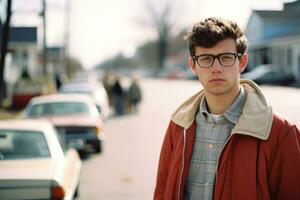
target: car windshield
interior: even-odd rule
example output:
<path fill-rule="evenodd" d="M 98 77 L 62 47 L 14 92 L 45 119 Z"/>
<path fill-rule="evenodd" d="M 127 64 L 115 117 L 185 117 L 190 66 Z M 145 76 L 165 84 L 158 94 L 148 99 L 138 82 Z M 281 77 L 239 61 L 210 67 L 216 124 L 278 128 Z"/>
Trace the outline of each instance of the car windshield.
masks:
<path fill-rule="evenodd" d="M 89 111 L 88 107 L 85 103 L 77 102 L 56 102 L 52 103 L 45 103 L 33 105 L 29 111 L 28 114 L 29 117 L 36 117 L 50 115 L 56 115 L 54 116 L 61 115 L 80 114 L 85 114 L 89 113 Z"/>
<path fill-rule="evenodd" d="M 64 90 L 60 91 L 60 93 L 71 94 L 81 94 L 86 95 L 93 98 L 93 93 L 91 91 L 77 90 Z"/>
<path fill-rule="evenodd" d="M 23 159 L 42 158 L 46 157 L 50 157 L 50 154 L 46 140 L 43 133 L 34 131 L 14 130 L 0 130 L 0 160 Z"/>

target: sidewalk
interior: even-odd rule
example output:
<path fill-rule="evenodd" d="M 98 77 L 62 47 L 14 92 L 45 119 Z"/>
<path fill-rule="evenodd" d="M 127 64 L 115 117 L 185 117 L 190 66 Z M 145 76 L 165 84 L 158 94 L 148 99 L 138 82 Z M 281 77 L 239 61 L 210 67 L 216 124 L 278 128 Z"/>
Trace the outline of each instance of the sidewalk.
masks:
<path fill-rule="evenodd" d="M 9 111 L 1 109 L 0 110 L 0 120 L 12 119 L 17 118 L 21 111 Z"/>

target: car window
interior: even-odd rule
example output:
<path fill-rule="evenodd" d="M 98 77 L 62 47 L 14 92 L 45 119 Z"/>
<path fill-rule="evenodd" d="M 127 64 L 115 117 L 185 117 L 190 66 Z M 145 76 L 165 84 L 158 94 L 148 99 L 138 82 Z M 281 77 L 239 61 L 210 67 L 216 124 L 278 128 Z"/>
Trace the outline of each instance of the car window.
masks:
<path fill-rule="evenodd" d="M 65 138 L 66 138 L 65 133 L 59 129 L 56 129 L 56 136 L 64 153 L 65 154 L 67 152 L 68 148 L 67 142 Z"/>
<path fill-rule="evenodd" d="M 35 158 L 50 157 L 50 154 L 48 146 L 46 140 L 43 133 L 41 132 L 30 131 L 10 130 L 0 130 L 0 159 L 8 160 L 11 159 L 22 159 Z"/>
<path fill-rule="evenodd" d="M 89 113 L 89 109 L 87 105 L 85 103 L 77 102 L 56 102 L 54 103 L 45 103 L 33 105 L 29 111 L 28 114 L 29 117 L 35 117 L 47 115 L 65 115 L 72 114 Z"/>

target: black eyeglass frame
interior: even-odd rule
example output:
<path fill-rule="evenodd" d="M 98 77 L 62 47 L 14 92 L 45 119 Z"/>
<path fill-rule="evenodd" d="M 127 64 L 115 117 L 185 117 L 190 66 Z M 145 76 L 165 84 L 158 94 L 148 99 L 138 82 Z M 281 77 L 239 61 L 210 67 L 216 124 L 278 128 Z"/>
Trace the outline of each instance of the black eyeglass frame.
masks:
<path fill-rule="evenodd" d="M 237 56 L 238 57 L 240 58 L 243 54 L 241 53 L 225 52 L 226 53 L 216 54 L 218 55 L 208 54 L 204 54 L 193 56 L 192 55 L 192 59 L 195 61 L 193 62 L 197 62 L 198 66 L 202 68 L 209 68 L 214 65 L 215 59 L 218 59 L 219 63 L 223 66 L 225 67 L 229 67 L 233 66 L 236 61 Z M 199 58 L 205 56 L 212 56 L 213 58 L 213 60 L 211 64 L 206 66 L 201 66 L 198 61 Z M 220 61 L 220 57 L 226 55 L 233 55 L 234 57 L 234 59 L 231 65 L 222 65 L 224 64 Z"/>

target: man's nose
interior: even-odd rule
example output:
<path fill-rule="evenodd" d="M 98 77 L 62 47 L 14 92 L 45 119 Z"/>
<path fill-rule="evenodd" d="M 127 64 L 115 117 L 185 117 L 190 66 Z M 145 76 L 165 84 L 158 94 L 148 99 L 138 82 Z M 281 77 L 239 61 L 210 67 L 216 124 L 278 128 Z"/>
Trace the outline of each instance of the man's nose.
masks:
<path fill-rule="evenodd" d="M 222 66 L 218 59 L 216 58 L 215 58 L 211 67 L 212 72 L 221 72 L 222 70 Z"/>

